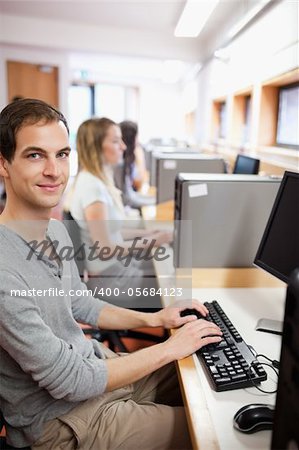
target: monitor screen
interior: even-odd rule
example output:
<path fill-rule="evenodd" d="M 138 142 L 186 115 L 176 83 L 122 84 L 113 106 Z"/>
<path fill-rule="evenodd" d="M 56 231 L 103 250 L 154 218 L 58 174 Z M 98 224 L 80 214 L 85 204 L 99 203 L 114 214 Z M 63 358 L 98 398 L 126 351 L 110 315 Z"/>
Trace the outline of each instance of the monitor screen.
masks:
<path fill-rule="evenodd" d="M 299 83 L 280 88 L 279 95 L 278 116 L 277 129 L 277 133 L 276 140 L 278 145 L 291 147 L 299 149 L 299 129 L 298 122 L 299 118 L 298 116 L 299 94 Z"/>
<path fill-rule="evenodd" d="M 238 154 L 236 160 L 235 165 L 233 171 L 234 174 L 258 174 L 259 170 L 260 160 L 243 155 Z"/>
<path fill-rule="evenodd" d="M 288 284 L 291 272 L 297 267 L 299 267 L 299 173 L 285 172 L 283 179 L 278 192 L 267 224 L 259 247 L 255 259 L 254 263 Z"/>

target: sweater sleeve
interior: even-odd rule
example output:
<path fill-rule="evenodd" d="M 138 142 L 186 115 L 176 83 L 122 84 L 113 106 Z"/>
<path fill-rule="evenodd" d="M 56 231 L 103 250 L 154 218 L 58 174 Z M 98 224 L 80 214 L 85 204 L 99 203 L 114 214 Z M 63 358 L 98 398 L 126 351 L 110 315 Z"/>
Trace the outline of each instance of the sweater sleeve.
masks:
<path fill-rule="evenodd" d="M 72 296 L 72 312 L 75 320 L 81 323 L 89 324 L 93 327 L 97 327 L 98 318 L 104 306 L 108 306 L 109 304 L 102 300 L 93 297 L 93 293 L 89 291 L 84 283 L 80 279 L 77 268 L 75 263 L 73 262 L 71 269 L 73 274 L 72 279 L 72 291 L 75 295 Z"/>
<path fill-rule="evenodd" d="M 70 282 L 69 284 L 71 292 L 72 313 L 76 321 L 90 325 L 96 328 L 99 315 L 103 307 L 109 305 L 107 302 L 93 297 L 93 293 L 88 290 L 85 284 L 81 281 L 77 266 L 73 257 L 68 261 L 63 261 L 63 265 L 68 264 L 69 266 L 66 271 L 70 278 Z M 67 230 L 64 225 L 57 221 L 51 221 L 51 224 L 56 233 L 55 237 L 59 239 L 63 244 L 73 248 L 73 245 Z"/>
<path fill-rule="evenodd" d="M 47 324 L 43 317 L 36 298 L 20 274 L 16 275 L 8 271 L 1 271 L 0 278 L 0 304 L 1 308 L 0 321 L 1 332 L 0 339 L 1 346 L 19 365 L 24 372 L 29 374 L 40 387 L 46 389 L 53 398 L 71 401 L 82 401 L 103 393 L 107 383 L 107 368 L 105 362 L 95 356 L 92 350 L 85 356 L 69 343 L 55 335 Z"/>

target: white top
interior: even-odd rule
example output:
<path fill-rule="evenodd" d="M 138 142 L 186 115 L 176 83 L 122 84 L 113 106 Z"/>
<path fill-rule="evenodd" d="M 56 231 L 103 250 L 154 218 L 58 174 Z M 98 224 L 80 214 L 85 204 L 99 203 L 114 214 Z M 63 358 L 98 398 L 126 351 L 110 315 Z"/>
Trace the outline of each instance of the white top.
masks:
<path fill-rule="evenodd" d="M 121 233 L 121 229 L 123 225 L 123 214 L 115 203 L 104 182 L 97 177 L 86 171 L 81 171 L 76 179 L 73 194 L 70 210 L 73 217 L 79 225 L 81 232 L 81 239 L 85 246 L 86 252 L 93 244 L 89 232 L 84 212 L 87 207 L 93 203 L 98 202 L 104 203 L 107 207 L 108 215 L 107 227 L 110 232 L 110 240 L 116 244 L 123 244 L 123 239 Z M 90 273 L 100 273 L 116 262 L 115 258 L 106 261 L 102 261 L 99 259 L 91 260 L 87 259 L 86 263 L 87 269 Z"/>

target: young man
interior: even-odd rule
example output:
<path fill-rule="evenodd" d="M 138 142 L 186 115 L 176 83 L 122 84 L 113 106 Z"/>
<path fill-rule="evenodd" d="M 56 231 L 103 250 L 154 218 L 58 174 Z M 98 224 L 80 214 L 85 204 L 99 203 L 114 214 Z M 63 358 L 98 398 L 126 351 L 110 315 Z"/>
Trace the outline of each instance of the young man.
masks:
<path fill-rule="evenodd" d="M 75 263 L 59 257 L 60 248 L 72 245 L 64 227 L 59 221 L 50 220 L 51 210 L 59 201 L 68 180 L 69 156 L 68 130 L 65 117 L 46 103 L 37 100 L 23 99 L 8 105 L 0 114 L 0 176 L 4 177 L 7 196 L 6 206 L 0 217 L 1 254 L 0 259 L 0 323 L 1 329 L 0 344 L 1 374 L 0 389 L 1 409 L 5 418 L 8 442 L 17 447 L 30 445 L 32 449 L 131 449 L 148 449 L 189 448 L 190 444 L 183 407 L 179 405 L 178 387 L 172 362 L 185 357 L 207 344 L 220 341 L 221 332 L 217 326 L 194 316 L 181 317 L 180 313 L 186 306 L 169 307 L 154 313 L 143 313 L 116 307 L 87 295 L 85 286 L 81 283 Z M 104 329 L 131 329 L 144 326 L 151 327 L 179 328 L 166 342 L 120 357 L 95 341 L 86 339 L 77 321 Z M 49 251 L 40 253 L 30 244 L 33 240 L 49 242 Z M 204 316 L 207 312 L 205 307 L 194 300 L 191 305 Z M 48 257 L 53 241 L 59 242 L 54 259 Z"/>

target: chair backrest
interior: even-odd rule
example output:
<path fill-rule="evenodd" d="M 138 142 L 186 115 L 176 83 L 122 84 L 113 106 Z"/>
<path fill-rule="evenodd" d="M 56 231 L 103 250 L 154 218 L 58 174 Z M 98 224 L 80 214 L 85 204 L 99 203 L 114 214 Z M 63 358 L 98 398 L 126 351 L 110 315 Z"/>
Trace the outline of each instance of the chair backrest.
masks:
<path fill-rule="evenodd" d="M 74 257 L 80 276 L 82 279 L 86 277 L 87 269 L 86 271 L 85 259 L 84 254 L 79 250 L 82 245 L 80 230 L 79 226 L 69 211 L 63 211 L 63 221 L 72 241 L 74 249 Z"/>

